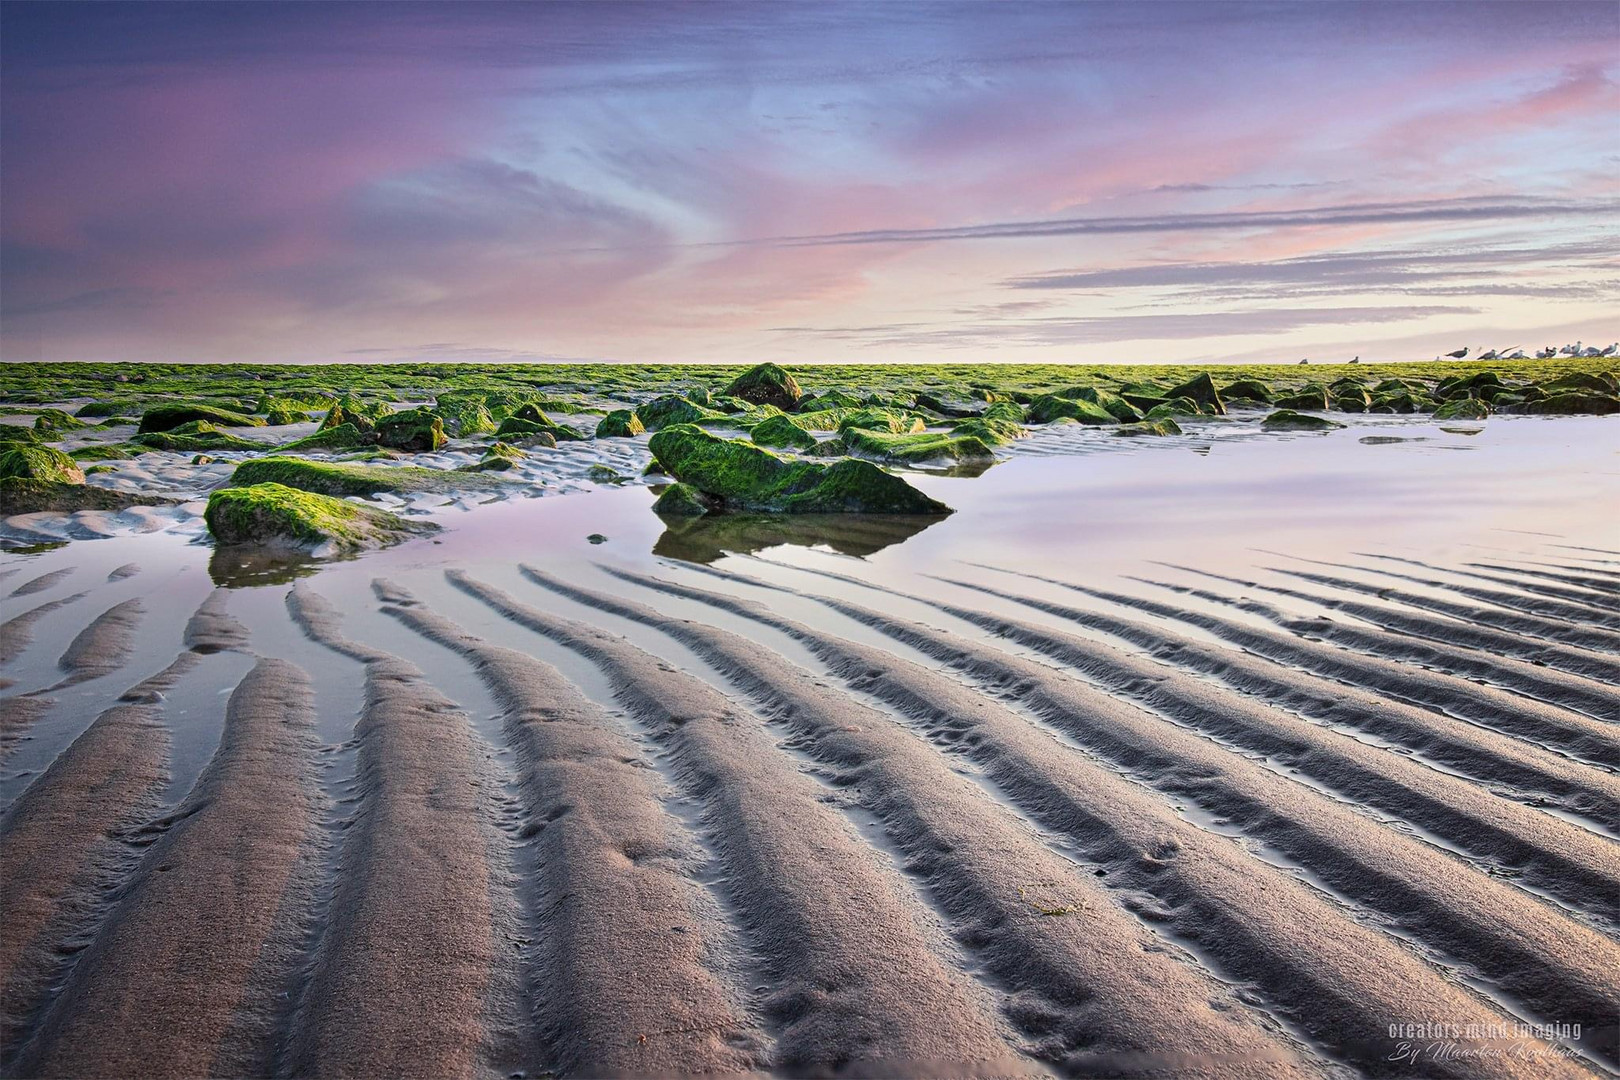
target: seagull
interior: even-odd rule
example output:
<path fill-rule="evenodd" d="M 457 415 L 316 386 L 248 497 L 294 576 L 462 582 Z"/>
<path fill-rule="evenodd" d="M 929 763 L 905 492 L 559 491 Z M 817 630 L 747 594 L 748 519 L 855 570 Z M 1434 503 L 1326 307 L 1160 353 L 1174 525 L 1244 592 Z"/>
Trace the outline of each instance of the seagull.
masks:
<path fill-rule="evenodd" d="M 1505 359 L 1519 360 L 1528 358 L 1521 348 L 1517 348 L 1514 352 L 1503 357 Z"/>
<path fill-rule="evenodd" d="M 1481 354 L 1476 359 L 1483 361 L 1490 361 L 1498 359 L 1498 351 L 1494 349 Z"/>
<path fill-rule="evenodd" d="M 1537 352 L 1536 359 L 1548 359 L 1557 355 L 1557 349 L 1551 346 L 1547 346 Z"/>
<path fill-rule="evenodd" d="M 1352 359 L 1349 363 L 1354 364 L 1359 364 L 1359 354 Z"/>
<path fill-rule="evenodd" d="M 1445 354 L 1447 356 L 1454 359 L 1463 359 L 1468 355 L 1469 349 L 1467 346 L 1459 350 Z"/>
<path fill-rule="evenodd" d="M 1309 364 L 1309 359 L 1302 359 L 1297 363 L 1300 365 L 1304 365 Z"/>
<path fill-rule="evenodd" d="M 1617 352 L 1620 352 L 1620 342 L 1616 342 L 1603 349 L 1598 355 L 1602 357 L 1610 357 L 1616 355 Z"/>
<path fill-rule="evenodd" d="M 1582 349 L 1582 343 L 1578 340 L 1573 346 L 1567 345 L 1560 350 L 1560 353 L 1564 355 L 1575 356 L 1581 355 Z"/>
<path fill-rule="evenodd" d="M 1602 352 L 1597 347 L 1593 346 L 1585 349 L 1580 355 L 1584 358 L 1595 358 L 1601 356 Z"/>

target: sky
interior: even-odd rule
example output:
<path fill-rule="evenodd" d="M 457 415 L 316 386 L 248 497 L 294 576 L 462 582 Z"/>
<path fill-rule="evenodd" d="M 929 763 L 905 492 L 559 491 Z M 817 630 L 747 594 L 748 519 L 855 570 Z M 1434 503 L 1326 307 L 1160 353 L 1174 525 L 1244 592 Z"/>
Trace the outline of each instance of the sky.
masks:
<path fill-rule="evenodd" d="M 0 359 L 158 361 L 1185 362 L 1422 359 L 1453 349 L 1609 343 L 1620 327 L 1620 6 L 1613 3 L 718 3 L 10 3 L 0 4 Z"/>

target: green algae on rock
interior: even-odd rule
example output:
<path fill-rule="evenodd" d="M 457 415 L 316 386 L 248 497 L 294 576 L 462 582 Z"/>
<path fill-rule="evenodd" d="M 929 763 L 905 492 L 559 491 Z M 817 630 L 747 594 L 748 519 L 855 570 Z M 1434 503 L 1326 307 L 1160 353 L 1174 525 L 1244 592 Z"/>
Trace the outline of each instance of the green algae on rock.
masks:
<path fill-rule="evenodd" d="M 137 431 L 142 434 L 170 431 L 187 423 L 202 421 L 221 427 L 264 426 L 265 420 L 247 414 L 196 403 L 173 403 L 154 406 L 143 413 Z"/>
<path fill-rule="evenodd" d="M 1121 425 L 1112 431 L 1115 436 L 1169 436 L 1182 434 L 1182 430 L 1170 416 Z"/>
<path fill-rule="evenodd" d="M 1344 427 L 1345 425 L 1324 417 L 1301 413 L 1286 409 L 1280 409 L 1263 418 L 1262 427 L 1277 430 L 1324 430 Z"/>
<path fill-rule="evenodd" d="M 1308 384 L 1295 392 L 1275 397 L 1272 403 L 1276 409 L 1292 411 L 1327 411 L 1329 407 L 1328 392 L 1326 388 L 1316 384 Z"/>
<path fill-rule="evenodd" d="M 735 397 L 757 405 L 770 405 L 785 411 L 794 411 L 804 394 L 800 385 L 786 370 L 773 363 L 762 363 L 736 377 L 723 391 L 724 396 Z"/>
<path fill-rule="evenodd" d="M 695 404 L 682 395 L 664 395 L 635 408 L 635 416 L 646 432 L 677 424 L 694 424 L 708 420 L 727 420 L 726 413 Z"/>
<path fill-rule="evenodd" d="M 1226 409 L 1210 375 L 1205 372 L 1166 391 L 1164 395 L 1167 399 L 1188 398 L 1196 402 L 1201 413 L 1208 415 L 1225 415 Z"/>
<path fill-rule="evenodd" d="M 275 453 L 337 452 L 365 447 L 375 442 L 375 436 L 364 433 L 353 423 L 347 422 L 333 427 L 323 428 L 305 437 L 293 440 L 275 448 Z"/>
<path fill-rule="evenodd" d="M 757 446 L 797 450 L 810 450 L 815 448 L 818 440 L 786 414 L 780 414 L 754 425 L 750 430 L 750 437 Z"/>
<path fill-rule="evenodd" d="M 394 543 L 412 534 L 438 528 L 430 523 L 410 521 L 382 510 L 269 482 L 218 490 L 211 494 L 203 518 L 218 543 L 297 547 L 323 553 L 349 552 Z"/>
<path fill-rule="evenodd" d="M 708 513 L 709 509 L 702 492 L 693 485 L 677 482 L 665 488 L 653 505 L 654 512 L 664 517 L 697 517 Z"/>
<path fill-rule="evenodd" d="M 607 413 L 598 424 L 595 430 L 595 438 L 631 437 L 643 434 L 646 430 L 641 421 L 633 411 L 620 409 Z"/>
<path fill-rule="evenodd" d="M 447 441 L 442 420 L 429 409 L 415 408 L 391 414 L 376 421 L 375 429 L 379 445 L 390 448 L 414 452 L 431 452 L 442 448 Z"/>
<path fill-rule="evenodd" d="M 1080 398 L 1063 397 L 1056 394 L 1047 394 L 1036 398 L 1030 405 L 1027 413 L 1028 421 L 1033 424 L 1045 424 L 1064 419 L 1091 425 L 1112 425 L 1120 421 L 1102 405 Z"/>
<path fill-rule="evenodd" d="M 1620 411 L 1620 398 L 1613 394 L 1595 393 L 1566 392 L 1551 395 L 1541 400 L 1531 401 L 1512 407 L 1510 411 L 1535 415 L 1609 415 Z"/>
<path fill-rule="evenodd" d="M 934 460 L 948 460 L 964 462 L 994 461 L 994 452 L 982 441 L 971 434 L 928 432 L 898 434 L 855 427 L 843 428 L 841 439 L 844 447 L 850 451 L 894 462 L 917 463 Z"/>
<path fill-rule="evenodd" d="M 230 480 L 230 486 L 247 486 L 270 482 L 314 493 L 337 496 L 359 495 L 366 496 L 382 492 L 403 493 L 485 487 L 501 483 L 499 479 L 460 472 L 408 466 L 383 467 L 331 462 L 315 462 L 291 457 L 267 457 L 244 462 L 235 469 Z"/>
<path fill-rule="evenodd" d="M 830 465 L 807 461 L 791 462 L 743 440 L 724 440 L 692 425 L 676 425 L 655 433 L 650 444 L 655 458 L 668 474 L 692 486 L 729 509 L 795 513 L 873 513 L 942 514 L 951 512 L 949 508 L 867 461 L 849 458 Z"/>
<path fill-rule="evenodd" d="M 1468 397 L 1460 397 L 1447 401 L 1434 411 L 1433 418 L 1437 420 L 1467 419 L 1476 420 L 1488 418 L 1493 411 L 1491 405 L 1480 399 Z"/>
<path fill-rule="evenodd" d="M 166 431 L 137 434 L 132 441 L 149 449 L 177 452 L 222 451 L 259 451 L 265 448 L 263 444 L 241 438 L 221 430 L 211 422 L 199 420 L 185 423 Z"/>
<path fill-rule="evenodd" d="M 84 484 L 84 474 L 75 460 L 66 454 L 51 447 L 26 444 L 12 444 L 0 454 L 0 480 L 18 479 L 51 484 Z"/>

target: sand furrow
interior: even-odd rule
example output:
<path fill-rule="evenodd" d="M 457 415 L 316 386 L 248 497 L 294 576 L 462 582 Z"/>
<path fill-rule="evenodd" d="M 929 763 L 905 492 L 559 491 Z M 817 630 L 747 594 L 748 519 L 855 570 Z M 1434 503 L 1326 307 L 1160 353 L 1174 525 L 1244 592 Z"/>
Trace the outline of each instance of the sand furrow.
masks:
<path fill-rule="evenodd" d="M 225 610 L 229 593 L 225 588 L 216 588 L 190 618 L 184 630 L 184 645 L 195 652 L 206 653 L 245 648 L 249 640 L 249 633 L 246 627 Z"/>
<path fill-rule="evenodd" d="M 1077 988 L 1093 1003 L 1107 999 L 1112 1020 L 1139 1001 L 1145 1017 L 1161 1016 L 1170 1029 L 1150 1024 L 1143 1034 L 1162 1046 L 1182 1038 L 1188 1022 L 1170 1012 L 1162 988 L 1143 1001 L 1142 985 L 1162 980 L 1143 971 L 1118 988 L 1099 941 L 1155 952 L 1130 940 L 1142 932 L 1109 909 L 1121 902 L 1178 940 L 1192 942 L 1223 977 L 1243 982 L 1333 1053 L 1372 1075 L 1389 1070 L 1386 1029 L 1391 1017 L 1439 1013 L 1467 1015 L 1484 1024 L 1501 1019 L 1388 938 L 1358 925 L 1295 878 L 1256 862 L 1229 841 L 1180 820 L 1162 799 L 1070 750 L 998 702 L 877 648 L 836 639 L 784 618 L 771 623 L 807 645 L 838 677 L 908 716 L 940 749 L 969 756 L 998 790 L 1043 826 L 1070 837 L 1093 868 L 1056 857 L 1013 824 L 935 753 L 884 714 L 831 689 L 776 654 L 734 634 L 532 574 L 537 581 L 561 593 L 659 628 L 684 642 L 772 709 L 818 758 L 841 770 L 833 783 L 857 790 L 958 922 L 958 935 L 972 941 L 1015 994 L 1060 1001 L 1076 992 L 1062 976 L 1094 980 Z M 1029 918 L 1030 880 L 1065 883 L 1032 891 L 1042 905 L 1079 902 L 1081 919 Z M 1075 1009 L 1068 1021 L 1078 1033 L 1096 1025 L 1096 1016 Z M 1458 1071 L 1479 1076 L 1477 1063 Z M 1312 1001 L 1308 1016 L 1296 1006 Z"/>
<path fill-rule="evenodd" d="M 1309 643 L 1141 599 L 1072 585 L 1076 591 L 1199 627 L 1243 647 L 1243 653 L 1201 645 L 1143 623 L 954 579 L 951 584 L 1015 602 L 1117 637 L 1147 650 L 1157 660 L 1219 679 L 1231 687 L 1312 719 L 1366 732 L 1482 782 L 1513 787 L 1538 804 L 1550 802 L 1620 832 L 1620 778 L 1541 748 L 1547 745 L 1609 770 L 1620 764 L 1620 742 L 1613 727 L 1583 716 L 1460 680 Z M 1500 730 L 1539 745 L 1529 746 L 1495 733 Z"/>
<path fill-rule="evenodd" d="M 1479 680 L 1545 702 L 1575 710 L 1599 719 L 1620 717 L 1620 692 L 1601 683 L 1526 662 L 1348 623 L 1325 617 L 1296 617 L 1263 602 L 1244 597 L 1232 597 L 1207 590 L 1143 578 L 1145 583 L 1259 616 L 1299 637 L 1323 641 L 1350 651 L 1441 671 L 1458 677 Z M 1614 731 L 1611 726 L 1597 729 L 1606 733 Z"/>
<path fill-rule="evenodd" d="M 1395 607 L 1197 571 L 1185 566 L 1172 568 L 1298 600 L 1343 613 L 1394 634 L 1483 652 L 1611 685 L 1620 682 L 1620 662 L 1603 655 L 1573 647 L 1470 624 L 1449 616 L 1435 617 Z"/>
<path fill-rule="evenodd" d="M 294 1075 L 470 1077 L 490 1070 L 484 1049 L 495 1038 L 487 999 L 497 981 L 497 927 L 490 883 L 490 839 L 478 808 L 480 778 L 467 718 L 410 664 L 342 636 L 335 609 L 302 585 L 287 598 L 293 618 L 314 641 L 366 663 L 366 702 L 357 726 L 357 802 L 342 841 L 334 896 L 286 1053 Z"/>
<path fill-rule="evenodd" d="M 822 599 L 848 614 L 1015 698 L 1065 735 L 1137 781 L 1196 803 L 1222 825 L 1234 825 L 1311 873 L 1329 890 L 1375 914 L 1383 926 L 1451 958 L 1460 971 L 1484 978 L 1543 1018 L 1583 1015 L 1596 1032 L 1609 1060 L 1616 1059 L 1611 1002 L 1620 991 L 1620 947 L 1607 937 L 1556 913 L 1545 903 L 1471 869 L 1466 864 L 1253 761 L 1052 669 L 937 629 L 890 618 L 856 605 Z M 945 681 L 919 679 L 902 690 L 895 675 L 906 668 L 891 658 L 880 679 L 865 680 L 858 664 L 844 672 L 866 693 L 893 693 L 893 705 L 919 717 L 939 713 Z M 792 633 L 792 623 L 757 603 L 614 570 L 627 580 L 710 604 Z M 947 710 L 945 721 L 962 725 L 994 710 L 993 704 Z M 806 644 L 830 640 L 812 632 Z M 838 642 L 838 651 L 853 649 L 852 643 Z"/>
<path fill-rule="evenodd" d="M 43 716 L 54 703 L 54 699 L 23 695 L 0 696 L 0 763 L 4 762 L 11 752 L 22 739 L 29 728 Z"/>
<path fill-rule="evenodd" d="M 10 807 L 0 822 L 0 962 L 0 1050 L 8 1058 L 71 950 L 65 943 L 86 929 L 113 878 L 131 852 L 125 843 L 131 832 L 161 810 L 160 799 L 168 768 L 168 739 L 155 704 L 160 694 L 198 661 L 194 655 L 184 652 L 164 671 L 125 692 L 120 703 L 104 711 Z"/>
<path fill-rule="evenodd" d="M 1009 640 L 1044 653 L 1110 690 L 1128 695 L 1169 718 L 1251 752 L 1262 754 L 1348 799 L 1365 803 L 1422 829 L 1508 875 L 1556 897 L 1610 927 L 1620 927 L 1620 855 L 1608 841 L 1580 827 L 1493 794 L 1462 779 L 1288 715 L 1160 663 L 1143 659 L 1083 637 L 1000 616 L 943 605 L 941 609 Z"/>
<path fill-rule="evenodd" d="M 84 598 L 88 593 L 81 592 L 41 604 L 0 624 L 0 665 L 7 665 L 17 658 L 31 641 L 35 622 L 46 614 Z"/>
<path fill-rule="evenodd" d="M 14 597 L 34 594 L 51 588 L 69 576 L 74 572 L 75 567 L 67 567 L 40 575 L 25 582 L 15 588 L 9 595 Z"/>
<path fill-rule="evenodd" d="M 1620 630 L 1620 615 L 1598 610 L 1585 605 L 1532 594 L 1528 589 L 1518 592 L 1486 588 L 1375 567 L 1365 567 L 1352 564 L 1329 564 L 1338 568 L 1383 576 L 1457 594 L 1502 609 L 1522 612 L 1544 618 L 1599 628 L 1598 632 Z M 1388 558 L 1387 561 L 1403 562 L 1430 569 L 1426 564 Z M 1610 633 L 1603 636 L 1610 640 L 1619 640 L 1615 634 Z M 1462 576 L 1486 577 L 1478 574 L 1458 574 Z"/>
<path fill-rule="evenodd" d="M 126 579 L 134 576 L 142 570 L 138 564 L 132 562 L 121 565 L 108 572 L 107 581 L 112 582 Z"/>
<path fill-rule="evenodd" d="M 414 630 L 466 656 L 505 710 L 504 727 L 515 749 L 535 854 L 534 910 L 546 912 L 539 934 L 536 988 L 543 1039 L 559 1072 L 571 1075 L 737 1073 L 761 1066 L 763 1038 L 715 962 L 725 937 L 700 886 L 692 880 L 699 854 L 664 808 L 658 775 L 609 716 L 549 664 L 467 634 L 451 621 L 414 606 L 384 608 Z"/>
<path fill-rule="evenodd" d="M 274 1038 L 287 978 L 298 958 L 299 922 L 310 904 L 309 857 L 320 810 L 314 781 L 313 702 L 305 673 L 282 660 L 262 659 L 230 695 L 221 746 L 189 796 L 173 814 L 19 1059 L 19 1071 L 28 1075 L 177 1077 L 269 1075 Z"/>
<path fill-rule="evenodd" d="M 1562 621 L 1491 607 L 1476 607 L 1393 587 L 1380 586 L 1337 576 L 1268 566 L 1268 571 L 1317 584 L 1376 597 L 1383 600 L 1443 614 L 1463 621 L 1603 653 L 1620 653 L 1620 637 L 1599 630 Z"/>
<path fill-rule="evenodd" d="M 1615 597 L 1604 595 L 1602 590 L 1596 593 L 1585 587 L 1571 588 L 1549 582 L 1558 580 L 1555 575 L 1536 575 L 1509 567 L 1475 563 L 1464 564 L 1474 569 L 1464 569 L 1433 564 L 1419 560 L 1385 555 L 1373 555 L 1362 552 L 1363 556 L 1506 586 L 1523 593 L 1571 603 L 1577 609 L 1583 609 L 1589 618 L 1620 612 L 1620 602 Z M 1543 579 L 1527 581 L 1514 575 L 1522 575 Z"/>
<path fill-rule="evenodd" d="M 71 641 L 58 660 L 58 668 L 66 674 L 51 690 L 60 689 L 113 673 L 126 663 L 133 649 L 135 636 L 144 608 L 140 598 L 132 598 L 115 605 L 98 616 Z"/>
<path fill-rule="evenodd" d="M 823 800 L 812 781 L 792 768 L 758 722 L 710 685 L 674 669 L 615 635 L 517 603 L 499 591 L 451 570 L 450 581 L 507 617 L 585 656 L 605 673 L 623 707 L 669 751 L 672 766 L 688 794 L 704 803 L 707 835 L 730 876 L 726 889 L 770 975 L 772 991 L 761 1006 L 777 1037 L 775 1067 L 794 1072 L 826 1072 L 881 1057 L 885 1075 L 938 1075 L 947 1063 L 1000 1062 L 1010 1053 L 992 1005 L 977 987 L 933 953 L 907 893 Z"/>

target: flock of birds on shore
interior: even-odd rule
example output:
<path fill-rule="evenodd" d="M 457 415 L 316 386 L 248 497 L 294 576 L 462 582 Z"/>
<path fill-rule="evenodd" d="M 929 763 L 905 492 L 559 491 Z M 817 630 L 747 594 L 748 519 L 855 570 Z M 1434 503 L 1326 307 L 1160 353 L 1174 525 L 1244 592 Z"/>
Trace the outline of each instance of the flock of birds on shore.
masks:
<path fill-rule="evenodd" d="M 1559 356 L 1586 358 L 1605 358 L 1620 355 L 1620 341 L 1606 347 L 1584 346 L 1582 342 L 1561 347 L 1547 346 L 1534 353 L 1534 359 L 1549 359 Z M 1522 360 L 1530 358 L 1521 347 L 1515 346 L 1504 349 L 1478 350 L 1474 359 L 1482 361 L 1505 360 Z M 1466 347 L 1443 354 L 1446 358 L 1466 359 L 1472 349 Z M 1359 364 L 1359 355 L 1347 362 L 1351 364 Z M 1298 361 L 1300 365 L 1310 364 L 1309 358 Z M 1443 356 L 1437 355 L 1434 359 L 1438 362 Z"/>

